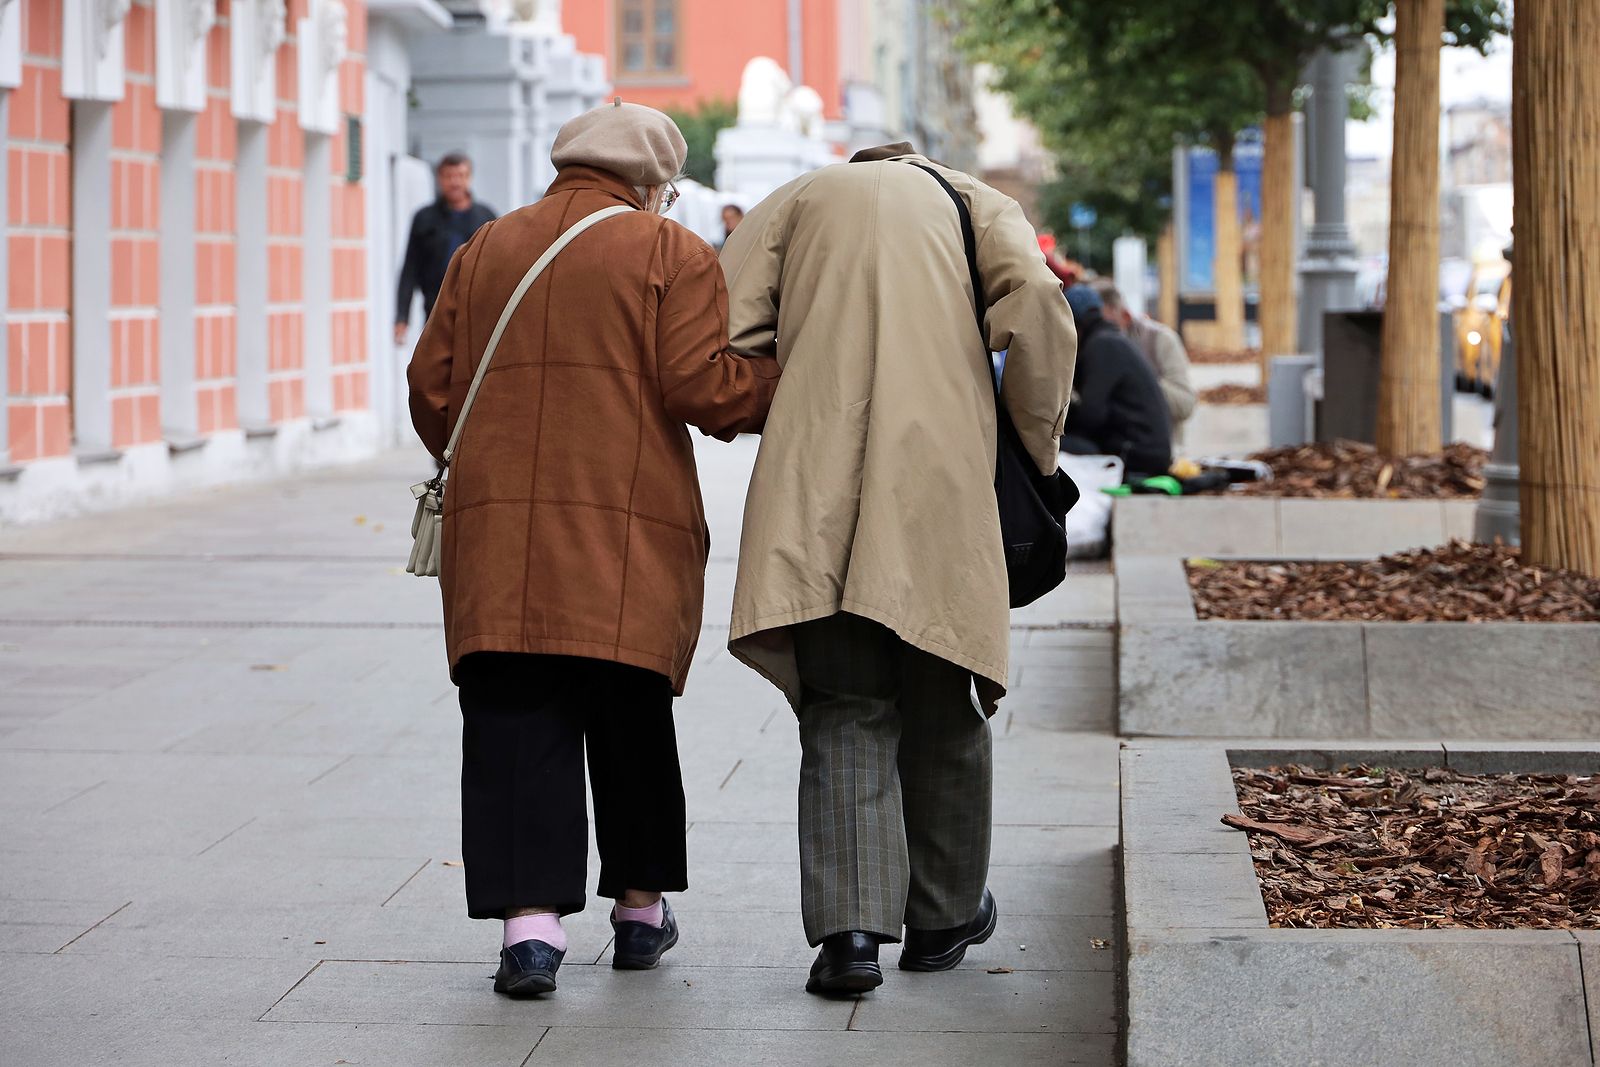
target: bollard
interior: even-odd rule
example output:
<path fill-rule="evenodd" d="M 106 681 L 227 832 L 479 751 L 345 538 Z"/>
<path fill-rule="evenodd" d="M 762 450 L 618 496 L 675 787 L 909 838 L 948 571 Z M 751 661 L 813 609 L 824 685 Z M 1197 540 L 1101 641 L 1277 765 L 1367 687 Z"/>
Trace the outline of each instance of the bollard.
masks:
<path fill-rule="evenodd" d="M 1310 441 L 1312 428 L 1307 420 L 1306 377 L 1319 365 L 1316 355 L 1281 355 L 1270 359 L 1268 386 L 1269 445 L 1275 448 L 1300 445 Z"/>

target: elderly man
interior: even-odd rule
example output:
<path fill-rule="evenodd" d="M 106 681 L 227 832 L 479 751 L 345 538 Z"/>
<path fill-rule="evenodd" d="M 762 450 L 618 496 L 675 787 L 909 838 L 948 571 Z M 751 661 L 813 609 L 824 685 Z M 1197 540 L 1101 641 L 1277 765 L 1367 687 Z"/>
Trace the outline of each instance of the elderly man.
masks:
<path fill-rule="evenodd" d="M 785 369 L 750 484 L 730 635 L 732 652 L 782 688 L 798 715 L 802 749 L 799 798 L 802 907 L 806 939 L 820 950 L 805 988 L 821 994 L 866 991 L 882 983 L 878 945 L 906 939 L 898 964 L 905 970 L 945 970 L 994 931 L 998 910 L 986 887 L 991 830 L 992 766 L 988 719 L 1007 682 L 1008 586 L 995 491 L 996 415 L 989 351 L 1008 350 L 1003 399 L 1037 468 L 1053 474 L 1076 349 L 1072 321 L 1030 226 L 1016 202 L 967 175 L 932 163 L 903 143 L 860 152 L 850 164 L 816 170 L 781 188 L 749 213 L 722 251 L 730 287 L 732 344 L 747 355 L 776 354 Z M 981 292 L 970 287 L 962 215 L 969 215 Z"/>
<path fill-rule="evenodd" d="M 559 172 L 543 199 L 485 226 L 455 254 L 409 369 L 413 420 L 421 440 L 440 459 L 469 394 L 473 397 L 447 487 L 440 574 L 448 655 L 463 714 L 463 851 L 469 916 L 505 920 L 497 992 L 523 997 L 553 990 L 567 943 L 559 918 L 585 905 L 587 858 L 584 755 L 587 748 L 603 896 L 613 898 L 614 968 L 650 969 L 677 940 L 677 925 L 660 894 L 686 889 L 685 806 L 672 715 L 673 696 L 682 693 L 700 628 L 708 545 L 689 424 L 723 440 L 761 428 L 777 382 L 776 361 L 744 358 L 729 350 L 724 278 L 712 249 L 688 230 L 661 217 L 687 153 L 683 136 L 666 114 L 621 102 L 580 115 L 561 128 L 551 156 Z M 578 235 L 516 301 L 528 268 L 572 226 L 607 210 L 617 213 Z M 490 372 L 473 384 L 487 346 L 504 328 Z"/>
<path fill-rule="evenodd" d="M 1181 337 L 1169 327 L 1144 315 L 1135 315 L 1126 305 L 1121 293 L 1109 279 L 1101 278 L 1091 286 L 1100 299 L 1104 318 L 1123 332 L 1145 358 L 1156 377 L 1169 413 L 1173 444 L 1181 442 L 1183 425 L 1193 412 L 1198 397 L 1190 378 L 1190 361 Z"/>

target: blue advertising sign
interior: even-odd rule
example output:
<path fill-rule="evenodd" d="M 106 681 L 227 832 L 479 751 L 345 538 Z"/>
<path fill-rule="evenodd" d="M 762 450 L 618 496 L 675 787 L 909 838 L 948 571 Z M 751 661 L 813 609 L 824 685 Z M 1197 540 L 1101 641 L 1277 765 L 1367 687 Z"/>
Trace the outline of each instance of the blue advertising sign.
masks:
<path fill-rule="evenodd" d="M 1186 223 L 1181 258 L 1181 289 L 1187 293 L 1211 293 L 1214 288 L 1213 274 L 1215 249 L 1214 189 L 1218 163 L 1216 153 L 1208 148 L 1191 148 L 1184 152 L 1184 187 L 1179 193 L 1186 198 Z M 1254 287 L 1258 279 L 1263 145 L 1258 130 L 1251 129 L 1241 133 L 1234 151 L 1234 165 L 1238 187 L 1237 208 L 1241 227 L 1244 280 L 1247 288 Z"/>

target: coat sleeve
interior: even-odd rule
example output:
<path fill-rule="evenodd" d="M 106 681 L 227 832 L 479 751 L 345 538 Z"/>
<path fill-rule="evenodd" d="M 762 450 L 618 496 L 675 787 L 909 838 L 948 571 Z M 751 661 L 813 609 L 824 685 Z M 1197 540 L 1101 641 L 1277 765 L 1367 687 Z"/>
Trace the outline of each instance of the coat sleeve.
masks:
<path fill-rule="evenodd" d="M 779 296 L 783 263 L 783 237 L 777 217 L 782 201 L 776 194 L 752 209 L 725 242 L 720 257 L 728 288 L 730 344 L 734 351 L 749 356 L 778 356 L 776 344 Z"/>
<path fill-rule="evenodd" d="M 780 376 L 777 361 L 763 356 L 746 357 L 730 348 L 728 332 L 728 293 L 721 268 L 710 246 L 703 246 L 690 254 L 669 278 L 657 318 L 656 341 L 657 368 L 664 405 L 671 416 L 726 442 L 742 433 L 762 430 Z"/>
<path fill-rule="evenodd" d="M 409 321 L 412 302 L 418 285 L 417 272 L 417 260 L 420 253 L 418 235 L 420 212 L 412 220 L 404 256 L 397 285 L 396 306 L 394 322 L 398 325 Z"/>
<path fill-rule="evenodd" d="M 1039 251 L 1036 234 L 1016 202 L 1005 197 L 1003 206 L 981 233 L 977 249 L 978 265 L 985 289 L 986 325 L 990 350 L 1007 352 L 1002 383 L 1003 398 L 1029 454 L 1042 472 L 1051 473 L 1057 469 L 1059 444 L 1072 385 L 1077 342 L 1071 314 L 1058 282 Z"/>
<path fill-rule="evenodd" d="M 1197 404 L 1197 393 L 1191 381 L 1189 358 L 1178 335 L 1166 329 L 1157 329 L 1155 333 L 1154 360 L 1161 390 L 1166 400 L 1171 421 L 1174 425 L 1189 418 Z"/>
<path fill-rule="evenodd" d="M 414 428 L 422 442 L 436 459 L 440 459 L 448 442 L 448 410 L 456 341 L 458 311 L 466 296 L 462 290 L 462 265 L 474 243 L 469 241 L 452 256 L 436 302 L 416 345 L 407 372 L 410 410 Z"/>

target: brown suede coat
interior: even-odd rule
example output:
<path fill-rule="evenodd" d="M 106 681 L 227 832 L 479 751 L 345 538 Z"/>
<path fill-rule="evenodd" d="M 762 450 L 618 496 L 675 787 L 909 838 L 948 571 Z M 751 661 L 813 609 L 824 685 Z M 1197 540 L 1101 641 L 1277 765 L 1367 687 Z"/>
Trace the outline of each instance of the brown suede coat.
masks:
<path fill-rule="evenodd" d="M 761 429 L 780 373 L 775 359 L 739 357 L 728 349 L 728 303 L 723 275 L 713 250 L 684 227 L 643 210 L 603 221 L 570 244 L 530 288 L 510 321 L 472 409 L 451 468 L 446 495 L 440 577 L 450 669 L 468 652 L 495 651 L 573 655 L 635 665 L 666 675 L 681 694 L 699 632 L 709 543 L 688 424 L 725 440 Z M 442 453 L 494 324 L 525 271 L 562 231 L 590 213 L 622 203 L 640 206 L 635 189 L 605 171 L 573 166 L 562 171 L 543 200 L 487 224 L 454 256 L 409 368 L 411 417 L 422 441 L 436 457 Z"/>

